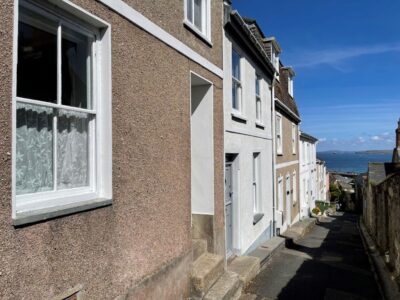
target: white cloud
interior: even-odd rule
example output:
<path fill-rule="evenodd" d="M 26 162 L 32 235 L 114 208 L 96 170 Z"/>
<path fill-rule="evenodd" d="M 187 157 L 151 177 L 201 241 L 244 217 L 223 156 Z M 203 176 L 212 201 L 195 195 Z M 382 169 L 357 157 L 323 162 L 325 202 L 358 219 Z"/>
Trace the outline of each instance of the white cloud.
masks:
<path fill-rule="evenodd" d="M 311 67 L 324 64 L 330 65 L 340 70 L 343 68 L 343 62 L 349 59 L 359 57 L 359 56 L 381 54 L 389 52 L 396 52 L 400 51 L 400 44 L 380 44 L 376 45 L 372 45 L 356 47 L 351 47 L 332 49 L 326 49 L 314 51 L 309 51 L 305 53 L 299 53 L 299 59 L 292 64 L 297 68 L 302 67 Z"/>
<path fill-rule="evenodd" d="M 323 137 L 324 138 L 319 138 L 319 142 L 326 142 L 327 140 L 327 138 Z"/>
<path fill-rule="evenodd" d="M 365 141 L 366 141 L 364 137 L 358 137 L 356 141 L 358 143 L 365 143 Z"/>

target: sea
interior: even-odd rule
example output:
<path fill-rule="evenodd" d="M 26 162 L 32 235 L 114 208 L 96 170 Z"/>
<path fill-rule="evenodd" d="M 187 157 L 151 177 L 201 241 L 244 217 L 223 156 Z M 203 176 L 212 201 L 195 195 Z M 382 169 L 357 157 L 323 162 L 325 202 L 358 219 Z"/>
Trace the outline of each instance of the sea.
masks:
<path fill-rule="evenodd" d="M 344 172 L 359 173 L 363 173 L 368 171 L 368 162 L 391 162 L 392 158 L 392 154 L 388 153 L 379 153 L 357 152 L 333 152 L 328 151 L 326 152 L 318 152 L 317 155 L 318 158 L 326 162 L 327 167 L 328 171 Z"/>

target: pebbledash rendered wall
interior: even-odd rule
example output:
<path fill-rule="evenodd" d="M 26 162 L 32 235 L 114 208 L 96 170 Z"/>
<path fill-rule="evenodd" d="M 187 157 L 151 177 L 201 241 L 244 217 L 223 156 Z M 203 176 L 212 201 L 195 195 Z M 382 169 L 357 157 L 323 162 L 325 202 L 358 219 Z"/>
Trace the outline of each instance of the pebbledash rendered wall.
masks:
<path fill-rule="evenodd" d="M 366 224 L 370 232 L 372 233 L 375 240 L 382 253 L 389 252 L 389 265 L 393 268 L 394 276 L 400 280 L 400 200 L 400 173 L 397 173 L 386 178 L 383 182 L 371 187 L 372 200 L 374 203 L 375 211 L 372 219 Z"/>
<path fill-rule="evenodd" d="M 12 80 L 14 0 L 2 0 L 0 7 L 0 299 L 49 299 L 72 290 L 79 290 L 83 299 L 112 299 L 121 296 L 125 299 L 179 299 L 188 296 L 190 266 L 192 258 L 191 248 L 190 167 L 190 71 L 194 71 L 214 84 L 215 226 L 223 237 L 223 134 L 222 79 L 181 54 L 98 1 L 88 0 L 72 0 L 73 3 L 111 24 L 112 56 L 112 91 L 113 205 L 20 227 L 14 227 L 11 219 L 12 203 L 11 189 L 12 185 Z M 183 25 L 183 1 L 128 1 L 130 5 L 182 41 L 218 67 L 222 69 L 222 1 L 212 1 L 212 47 L 198 38 Z M 224 252 L 223 242 L 218 251 Z"/>

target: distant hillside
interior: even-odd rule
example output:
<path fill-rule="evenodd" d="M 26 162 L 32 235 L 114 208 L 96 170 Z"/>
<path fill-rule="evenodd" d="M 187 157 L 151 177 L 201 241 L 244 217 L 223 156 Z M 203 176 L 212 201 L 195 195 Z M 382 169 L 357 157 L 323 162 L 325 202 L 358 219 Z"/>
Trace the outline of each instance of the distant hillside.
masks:
<path fill-rule="evenodd" d="M 359 151 L 355 153 L 360 154 L 384 154 L 387 155 L 385 154 L 390 154 L 394 151 L 392 150 L 368 150 L 364 151 Z"/>

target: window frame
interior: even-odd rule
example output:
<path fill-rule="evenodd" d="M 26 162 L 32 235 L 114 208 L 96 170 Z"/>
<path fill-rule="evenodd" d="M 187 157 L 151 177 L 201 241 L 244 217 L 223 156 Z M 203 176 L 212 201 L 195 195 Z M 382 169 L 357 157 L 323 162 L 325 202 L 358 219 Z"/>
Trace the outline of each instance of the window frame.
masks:
<path fill-rule="evenodd" d="M 202 29 L 199 29 L 194 23 L 194 14 L 195 10 L 194 3 L 195 0 L 184 0 L 184 19 L 183 23 L 188 27 L 195 33 L 204 40 L 212 46 L 211 39 L 211 0 L 201 0 L 202 10 L 201 19 L 202 17 Z M 193 20 L 191 22 L 188 17 L 188 1 L 192 1 L 192 16 Z"/>
<path fill-rule="evenodd" d="M 14 23 L 14 49 L 13 58 L 12 133 L 12 219 L 15 226 L 47 219 L 58 216 L 107 205 L 112 203 L 112 176 L 111 113 L 111 26 L 97 17 L 76 6 L 63 1 L 56 7 L 43 3 L 38 4 L 27 0 L 20 0 L 15 10 Z M 63 110 L 88 114 L 88 163 L 90 166 L 88 172 L 89 180 L 89 186 L 19 195 L 16 192 L 16 157 L 17 149 L 16 140 L 17 122 L 16 117 L 17 103 L 21 103 L 50 108 L 54 111 Z M 26 16 L 23 12 L 19 13 L 21 8 L 57 23 L 57 102 L 53 103 L 32 99 L 17 97 L 18 34 L 19 21 L 27 23 Z M 60 26 L 64 26 L 70 30 L 93 38 L 91 51 L 92 55 L 90 67 L 92 72 L 91 77 L 90 89 L 91 107 L 81 108 L 62 104 L 61 83 L 61 30 Z M 57 125 L 53 120 L 53 178 L 53 186 L 57 185 L 57 145 L 54 138 L 57 134 Z M 28 16 L 28 24 L 42 21 L 38 18 Z"/>
<path fill-rule="evenodd" d="M 290 76 L 288 78 L 288 94 L 293 98 L 294 93 L 293 78 L 294 77 Z"/>
<path fill-rule="evenodd" d="M 232 92 L 234 87 L 236 87 L 236 94 L 238 98 L 237 98 L 235 102 L 237 106 L 235 108 L 233 104 L 234 102 L 233 92 L 232 94 L 232 98 L 231 105 L 233 113 L 238 115 L 242 115 L 243 113 L 243 95 L 242 74 L 242 66 L 243 56 L 234 48 L 232 48 L 231 62 L 234 62 L 233 61 L 233 57 L 235 52 L 238 56 L 239 58 L 238 68 L 239 66 L 239 77 L 241 78 L 237 78 L 234 76 L 233 67 L 233 63 L 232 64 L 231 70 L 232 82 Z"/>
<path fill-rule="evenodd" d="M 256 124 L 259 125 L 263 125 L 264 121 L 263 123 L 262 102 L 262 96 L 261 98 L 262 92 L 262 78 L 260 75 L 256 74 L 255 81 L 255 91 L 256 119 Z M 257 88 L 258 86 L 258 90 L 257 92 Z"/>
<path fill-rule="evenodd" d="M 283 155 L 283 130 L 282 126 L 283 126 L 282 116 L 280 113 L 276 113 L 275 122 L 275 124 L 279 124 L 279 131 L 278 133 L 278 128 L 275 128 L 276 145 L 276 149 L 277 155 Z M 278 121 L 279 119 L 279 123 Z"/>

